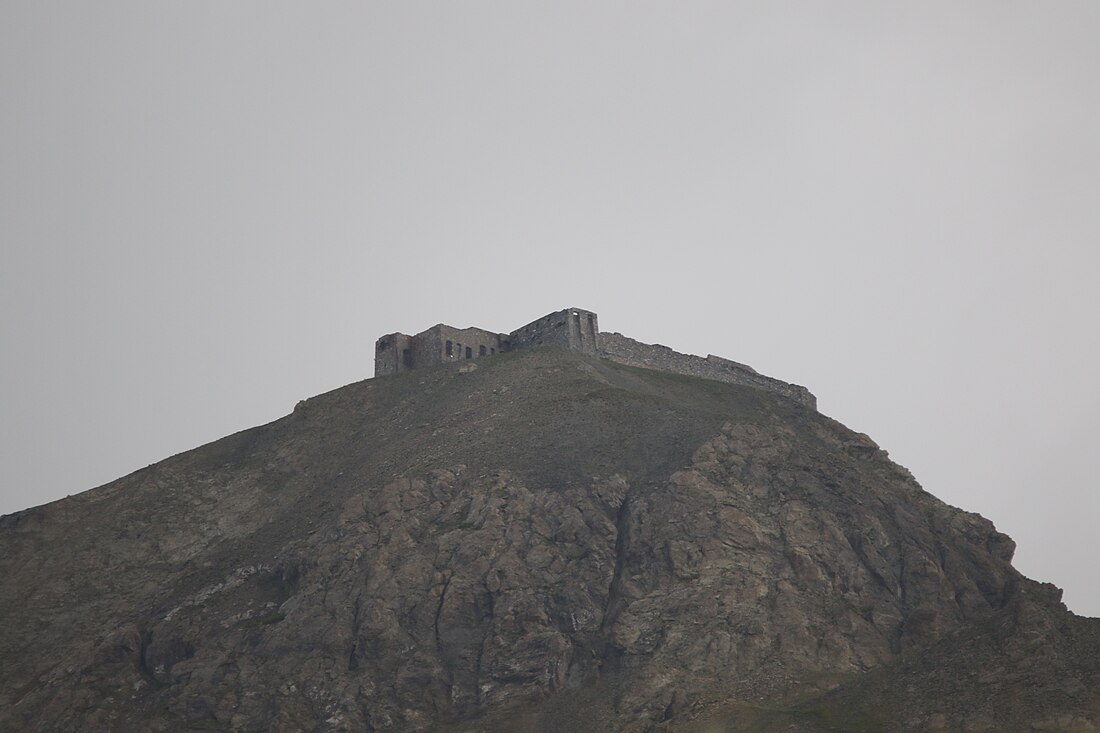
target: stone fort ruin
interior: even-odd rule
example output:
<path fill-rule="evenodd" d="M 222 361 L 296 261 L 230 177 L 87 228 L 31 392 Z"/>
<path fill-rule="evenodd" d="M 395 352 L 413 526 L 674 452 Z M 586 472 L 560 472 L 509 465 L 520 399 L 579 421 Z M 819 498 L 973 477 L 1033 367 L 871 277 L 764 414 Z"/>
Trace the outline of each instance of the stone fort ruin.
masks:
<path fill-rule="evenodd" d="M 460 329 L 440 323 L 414 335 L 392 333 L 377 339 L 375 355 L 375 375 L 379 376 L 542 346 L 565 348 L 628 365 L 693 376 L 762 389 L 779 394 L 816 410 L 816 398 L 804 387 L 768 377 L 743 364 L 712 355 L 704 357 L 679 353 L 665 346 L 645 344 L 617 333 L 599 332 L 597 313 L 577 308 L 568 308 L 544 316 L 510 333 L 498 333 L 474 327 Z"/>

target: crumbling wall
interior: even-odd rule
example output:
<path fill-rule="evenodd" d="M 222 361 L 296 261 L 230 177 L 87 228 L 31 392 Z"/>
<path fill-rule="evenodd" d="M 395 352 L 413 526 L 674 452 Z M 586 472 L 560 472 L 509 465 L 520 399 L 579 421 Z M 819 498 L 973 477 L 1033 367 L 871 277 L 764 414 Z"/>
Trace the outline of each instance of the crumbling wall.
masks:
<path fill-rule="evenodd" d="M 376 342 L 375 365 L 375 376 L 390 374 L 414 368 L 414 363 L 412 337 L 401 333 L 393 333 L 379 338 Z"/>
<path fill-rule="evenodd" d="M 806 388 L 761 375 L 749 366 L 713 355 L 702 357 L 679 353 L 665 346 L 646 344 L 616 333 L 599 333 L 597 314 L 582 309 L 568 308 L 542 317 L 508 334 L 501 334 L 474 327 L 461 329 L 439 324 L 413 336 L 397 333 L 384 336 L 376 342 L 375 374 L 380 375 L 540 346 L 555 346 L 609 359 L 623 364 L 688 375 L 767 390 L 784 396 L 815 409 L 817 400 Z"/>
<path fill-rule="evenodd" d="M 501 334 L 474 327 L 459 329 L 441 324 L 431 329 L 433 336 L 433 346 L 438 356 L 438 363 L 477 358 L 481 356 L 493 355 L 503 350 L 502 343 L 503 338 Z"/>
<path fill-rule="evenodd" d="M 414 336 L 398 333 L 389 334 L 378 339 L 376 343 L 375 368 L 376 376 L 432 366 L 448 362 L 496 354 L 503 350 L 504 335 L 477 328 L 458 329 L 444 324 L 438 324 Z"/>
<path fill-rule="evenodd" d="M 538 346 L 556 346 L 592 355 L 599 354 L 599 333 L 597 316 L 593 312 L 575 308 L 568 308 L 542 317 L 512 332 L 508 338 L 508 348 L 513 350 Z"/>
<path fill-rule="evenodd" d="M 760 374 L 749 366 L 713 355 L 702 357 L 679 353 L 665 346 L 645 344 L 618 333 L 601 333 L 600 338 L 600 355 L 618 363 L 699 377 L 763 389 L 780 394 L 816 410 L 816 398 L 805 387 L 788 383 Z"/>

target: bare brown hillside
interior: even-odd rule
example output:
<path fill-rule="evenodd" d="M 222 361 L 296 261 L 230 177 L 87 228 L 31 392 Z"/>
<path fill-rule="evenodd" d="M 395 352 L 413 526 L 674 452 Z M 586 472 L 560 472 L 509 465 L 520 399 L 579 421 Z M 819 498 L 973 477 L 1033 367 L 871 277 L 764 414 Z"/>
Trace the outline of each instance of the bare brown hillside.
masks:
<path fill-rule="evenodd" d="M 40 731 L 651 731 L 1098 730 L 1100 723 L 1100 622 L 1066 612 L 1056 588 L 1026 579 L 1010 566 L 1014 543 L 985 519 L 939 502 L 867 438 L 794 401 L 758 389 L 639 369 L 565 351 L 533 350 L 367 380 L 306 401 L 283 419 L 181 454 L 92 491 L 0 519 L 0 729 Z"/>

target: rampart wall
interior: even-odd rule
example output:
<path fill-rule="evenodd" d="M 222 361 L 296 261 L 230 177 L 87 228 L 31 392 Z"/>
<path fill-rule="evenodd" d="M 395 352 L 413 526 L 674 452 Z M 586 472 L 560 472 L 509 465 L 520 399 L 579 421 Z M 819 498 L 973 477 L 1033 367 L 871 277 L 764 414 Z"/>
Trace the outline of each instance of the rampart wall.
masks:
<path fill-rule="evenodd" d="M 596 314 L 582 309 L 568 308 L 542 317 L 508 334 L 497 333 L 474 327 L 461 329 L 439 324 L 413 336 L 395 333 L 380 337 L 376 343 L 375 374 L 382 375 L 516 350 L 546 346 L 555 346 L 609 359 L 619 363 L 758 388 L 782 395 L 816 410 L 816 398 L 804 387 L 768 377 L 743 364 L 712 355 L 704 357 L 679 353 L 665 346 L 645 344 L 617 333 L 600 333 Z"/>
<path fill-rule="evenodd" d="M 592 312 L 575 308 L 570 308 L 549 314 L 514 331 L 508 336 L 509 349 L 529 348 L 542 345 L 557 346 L 597 356 L 599 345 L 599 333 L 597 315 Z"/>
<path fill-rule="evenodd" d="M 780 394 L 816 410 L 816 398 L 803 386 L 788 383 L 760 374 L 750 367 L 733 361 L 712 355 L 704 357 L 679 353 L 666 346 L 645 344 L 618 333 L 600 333 L 600 356 L 622 364 L 682 374 L 763 389 Z"/>

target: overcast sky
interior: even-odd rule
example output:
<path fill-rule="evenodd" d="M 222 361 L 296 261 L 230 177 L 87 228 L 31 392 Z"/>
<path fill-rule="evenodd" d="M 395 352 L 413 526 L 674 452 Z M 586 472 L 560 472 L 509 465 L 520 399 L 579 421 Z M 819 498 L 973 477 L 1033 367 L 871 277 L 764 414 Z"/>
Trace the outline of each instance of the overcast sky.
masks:
<path fill-rule="evenodd" d="M 573 305 L 598 311 L 602 328 L 690 353 L 723 355 L 813 390 L 823 412 L 874 438 L 939 498 L 988 517 L 1018 542 L 1017 568 L 1066 589 L 1065 602 L 1078 613 L 1100 615 L 1097 476 L 1100 336 L 1100 2 L 559 2 L 229 3 L 0 1 L 0 514 L 92 488 L 164 457 L 288 413 L 297 400 L 371 376 L 374 338 L 396 330 L 414 333 L 438 322 L 508 331 L 550 311 Z"/>

